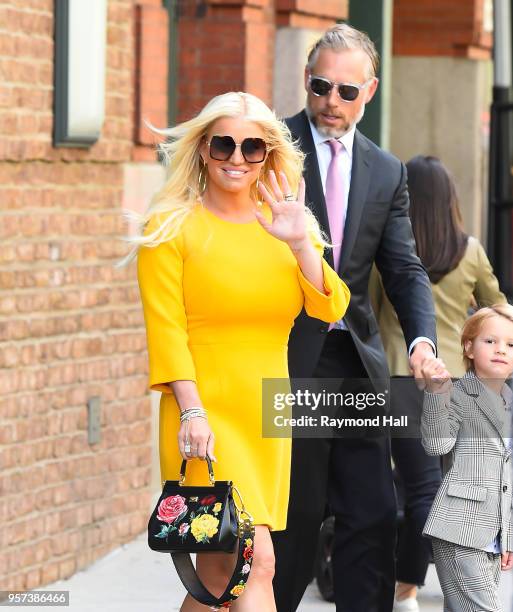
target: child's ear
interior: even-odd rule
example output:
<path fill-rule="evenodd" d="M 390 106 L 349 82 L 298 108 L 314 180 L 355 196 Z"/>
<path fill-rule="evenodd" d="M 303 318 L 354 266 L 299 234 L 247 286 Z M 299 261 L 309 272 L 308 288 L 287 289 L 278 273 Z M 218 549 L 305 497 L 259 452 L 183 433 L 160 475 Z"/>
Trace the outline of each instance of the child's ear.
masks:
<path fill-rule="evenodd" d="M 465 343 L 464 348 L 465 356 L 468 358 L 473 359 L 474 357 L 472 349 L 472 342 L 471 340 L 467 340 Z"/>

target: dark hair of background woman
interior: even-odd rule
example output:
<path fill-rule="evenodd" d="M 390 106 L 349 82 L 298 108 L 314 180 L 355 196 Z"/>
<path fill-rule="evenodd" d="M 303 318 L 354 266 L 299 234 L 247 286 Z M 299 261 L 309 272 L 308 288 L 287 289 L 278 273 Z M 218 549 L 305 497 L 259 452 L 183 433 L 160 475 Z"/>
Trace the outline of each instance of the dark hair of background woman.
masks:
<path fill-rule="evenodd" d="M 408 173 L 408 186 L 410 197 L 410 216 L 418 254 L 429 276 L 431 282 L 435 284 L 447 274 L 457 267 L 466 250 L 468 236 L 463 230 L 463 224 L 454 182 L 448 171 L 437 157 L 429 156 L 419 156 L 413 158 L 406 164 Z"/>

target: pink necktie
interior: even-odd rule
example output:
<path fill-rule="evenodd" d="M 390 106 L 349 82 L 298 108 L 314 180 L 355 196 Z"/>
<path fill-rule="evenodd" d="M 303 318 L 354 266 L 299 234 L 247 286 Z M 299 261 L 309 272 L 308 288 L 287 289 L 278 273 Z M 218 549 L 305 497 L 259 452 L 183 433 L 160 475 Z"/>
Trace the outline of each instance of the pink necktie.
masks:
<path fill-rule="evenodd" d="M 329 223 L 331 239 L 333 246 L 334 269 L 337 270 L 340 258 L 341 248 L 343 238 L 344 220 L 344 193 L 343 176 L 342 155 L 343 147 L 342 143 L 334 139 L 327 141 L 331 149 L 332 158 L 328 168 L 326 184 L 326 195 L 325 197 Z"/>

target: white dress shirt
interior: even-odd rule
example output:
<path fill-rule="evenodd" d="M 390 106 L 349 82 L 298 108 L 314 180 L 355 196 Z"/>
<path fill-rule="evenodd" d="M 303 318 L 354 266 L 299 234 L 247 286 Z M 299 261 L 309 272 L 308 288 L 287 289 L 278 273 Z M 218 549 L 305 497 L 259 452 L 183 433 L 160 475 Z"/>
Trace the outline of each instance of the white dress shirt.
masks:
<path fill-rule="evenodd" d="M 348 133 L 337 139 L 343 146 L 342 152 L 343 182 L 345 186 L 343 208 L 344 206 L 344 219 L 346 215 L 348 203 L 349 189 L 351 177 L 354 139 L 355 135 L 355 126 Z M 316 149 L 319 170 L 324 194 L 326 194 L 326 187 L 327 175 L 332 156 L 330 145 L 328 144 L 331 139 L 321 135 L 313 124 L 310 123 L 313 138 Z"/>
<path fill-rule="evenodd" d="M 344 208 L 344 219 L 347 219 L 347 213 L 350 183 L 351 179 L 353 156 L 353 148 L 356 126 L 353 126 L 351 130 L 337 139 L 343 146 L 342 153 L 343 183 L 345 187 L 344 192 L 344 200 L 342 204 Z M 309 121 L 312 136 L 315 146 L 318 164 L 324 195 L 326 195 L 326 185 L 328 169 L 332 158 L 331 149 L 328 142 L 332 138 L 321 135 L 311 121 Z M 408 352 L 410 356 L 415 345 L 420 342 L 428 342 L 432 347 L 436 355 L 435 346 L 429 338 L 423 337 L 416 337 L 409 347 Z M 333 329 L 347 330 L 347 327 L 342 318 L 334 324 Z M 342 242 L 342 252 L 344 247 Z"/>

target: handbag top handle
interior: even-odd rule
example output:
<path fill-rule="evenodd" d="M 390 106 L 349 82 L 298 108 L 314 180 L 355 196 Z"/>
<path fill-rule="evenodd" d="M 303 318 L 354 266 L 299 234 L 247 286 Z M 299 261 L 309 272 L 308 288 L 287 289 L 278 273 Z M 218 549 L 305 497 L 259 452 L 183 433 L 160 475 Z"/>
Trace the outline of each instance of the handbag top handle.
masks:
<path fill-rule="evenodd" d="M 215 485 L 215 478 L 212 463 L 210 458 L 207 454 L 206 459 L 209 475 L 209 480 L 211 485 Z M 185 484 L 187 461 L 184 459 L 181 464 L 180 475 L 179 485 L 181 486 Z"/>

